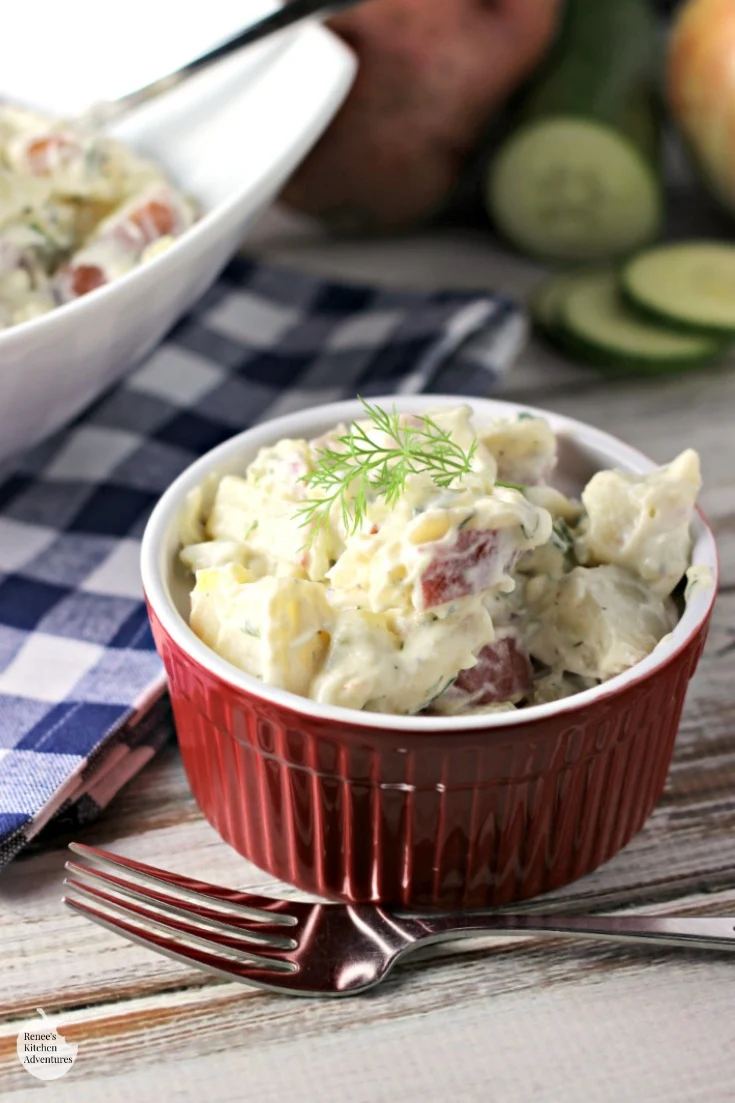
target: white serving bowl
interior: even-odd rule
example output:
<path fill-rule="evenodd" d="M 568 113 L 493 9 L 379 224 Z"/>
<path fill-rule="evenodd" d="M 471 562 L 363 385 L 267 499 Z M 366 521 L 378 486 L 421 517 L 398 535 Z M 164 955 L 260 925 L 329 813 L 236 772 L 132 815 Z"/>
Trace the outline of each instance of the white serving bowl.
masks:
<path fill-rule="evenodd" d="M 0 332 L 0 459 L 31 446 L 64 425 L 110 385 L 130 372 L 209 286 L 241 245 L 250 222 L 272 199 L 329 122 L 348 92 L 356 67 L 355 57 L 335 36 L 320 26 L 307 25 L 226 59 L 126 117 L 111 132 L 134 149 L 158 161 L 176 185 L 195 198 L 202 212 L 199 221 L 166 252 L 108 285 L 36 319 Z M 275 5 L 260 1 L 252 6 L 255 18 Z"/>

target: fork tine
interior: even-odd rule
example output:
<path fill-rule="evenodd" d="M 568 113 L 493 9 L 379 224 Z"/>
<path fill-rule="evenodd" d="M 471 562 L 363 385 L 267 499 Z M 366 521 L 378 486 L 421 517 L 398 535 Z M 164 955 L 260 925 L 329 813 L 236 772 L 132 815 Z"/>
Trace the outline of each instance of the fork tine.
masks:
<path fill-rule="evenodd" d="M 78 912 L 99 925 L 148 949 L 153 949 L 176 961 L 202 969 L 224 977 L 266 987 L 279 987 L 279 980 L 292 972 L 273 968 L 270 961 L 266 967 L 261 967 L 251 959 L 239 961 L 185 944 L 146 928 L 136 926 L 117 916 L 108 914 L 72 897 L 64 897 L 63 902 L 72 910 Z"/>
<path fill-rule="evenodd" d="M 92 882 L 98 895 L 103 895 L 98 884 L 111 885 L 117 893 L 145 904 L 165 907 L 166 911 L 188 920 L 201 920 L 222 931 L 256 943 L 291 949 L 296 946 L 296 942 L 286 934 L 288 928 L 280 923 L 266 922 L 233 912 L 225 911 L 223 907 L 210 907 L 198 901 L 204 897 L 191 901 L 138 882 L 115 875 L 102 868 L 89 867 L 73 861 L 66 861 L 65 868 L 73 874 L 83 877 L 86 882 Z"/>
<path fill-rule="evenodd" d="M 295 944 L 285 949 L 258 943 L 257 948 L 253 948 L 247 937 L 234 931 L 207 929 L 191 921 L 191 917 L 182 918 L 167 911 L 158 912 L 153 908 L 124 897 L 117 897 L 93 885 L 87 885 L 73 879 L 65 879 L 64 884 L 76 894 L 95 901 L 111 905 L 128 916 L 139 916 L 169 930 L 178 932 L 217 947 L 222 947 L 243 954 L 254 961 L 262 961 L 265 965 L 269 959 L 277 969 L 282 964 L 291 964 L 283 957 Z"/>
<path fill-rule="evenodd" d="M 266 924 L 236 915 L 228 916 L 225 912 L 197 904 L 187 904 L 179 898 L 147 887 L 143 887 L 111 874 L 70 861 L 64 864 L 68 871 L 83 878 L 81 882 L 72 877 L 65 882 L 86 889 L 93 888 L 97 896 L 109 899 L 113 902 L 121 898 L 121 902 L 127 906 L 128 901 L 136 901 L 145 906 L 161 909 L 186 921 L 202 924 L 236 938 L 241 942 L 246 941 L 258 945 L 277 947 L 286 950 L 297 948 L 297 941 L 285 935 L 285 926 L 278 924 Z M 102 889 L 112 885 L 112 890 L 106 894 Z"/>
<path fill-rule="evenodd" d="M 240 912 L 252 919 L 284 925 L 294 925 L 298 920 L 288 912 L 298 906 L 297 902 L 292 902 L 246 893 L 201 881 L 168 871 L 156 868 L 110 852 L 73 841 L 68 848 L 100 866 L 132 871 L 138 880 L 159 890 L 162 884 L 169 884 L 179 891 L 184 898 L 193 897 L 211 906 L 214 900 L 227 905 L 228 913 L 232 911 Z"/>

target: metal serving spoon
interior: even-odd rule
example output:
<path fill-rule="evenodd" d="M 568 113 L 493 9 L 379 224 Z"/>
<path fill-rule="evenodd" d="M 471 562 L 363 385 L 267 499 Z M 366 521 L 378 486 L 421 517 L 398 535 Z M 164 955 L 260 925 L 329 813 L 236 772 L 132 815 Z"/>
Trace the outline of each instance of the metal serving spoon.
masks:
<path fill-rule="evenodd" d="M 379 984 L 407 953 L 423 945 L 485 934 L 548 934 L 704 950 L 735 951 L 735 917 L 689 918 L 599 915 L 575 917 L 473 911 L 419 915 L 372 905 L 314 904 L 257 896 L 201 882 L 91 847 L 72 842 L 70 849 L 92 863 L 91 867 L 71 860 L 66 865 L 72 876 L 66 879 L 65 904 L 98 924 L 177 961 L 239 981 L 272 990 L 300 996 L 342 996 L 358 994 Z"/>
<path fill-rule="evenodd" d="M 107 127 L 124 115 L 227 56 L 243 48 L 316 16 L 326 19 L 339 12 L 353 7 L 367 0 L 291 0 L 277 10 L 247 27 L 227 40 L 178 69 L 111 101 L 105 101 L 94 105 L 75 123 L 86 130 L 99 130 Z"/>

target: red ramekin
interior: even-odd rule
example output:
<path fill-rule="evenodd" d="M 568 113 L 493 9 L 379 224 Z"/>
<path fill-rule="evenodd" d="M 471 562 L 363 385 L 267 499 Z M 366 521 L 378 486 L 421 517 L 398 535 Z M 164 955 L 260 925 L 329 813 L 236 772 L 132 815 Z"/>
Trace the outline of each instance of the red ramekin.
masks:
<path fill-rule="evenodd" d="M 250 429 L 209 453 L 180 476 L 158 503 L 145 533 L 142 554 L 143 579 L 155 640 L 167 672 L 181 754 L 193 794 L 203 813 L 228 843 L 264 870 L 313 894 L 355 902 L 379 902 L 412 907 L 474 907 L 503 905 L 558 888 L 590 872 L 621 849 L 643 825 L 664 789 L 688 683 L 703 649 L 716 593 L 717 559 L 713 536 L 700 514 L 695 520 L 693 562 L 711 568 L 715 584 L 694 594 L 674 632 L 641 663 L 599 687 L 558 702 L 508 713 L 453 718 L 387 716 L 327 706 L 260 683 L 214 654 L 188 628 L 186 579 L 177 563 L 178 519 L 186 494 L 209 474 L 244 470 L 259 448 L 285 437 L 312 437 L 360 413 L 355 402 L 315 408 Z M 639 472 L 652 469 L 652 462 L 606 434 L 550 412 L 533 410 L 548 418 L 560 441 L 560 485 L 579 489 L 595 470 L 612 466 Z M 462 397 L 379 398 L 377 402 L 416 412 L 466 402 Z M 471 400 L 476 424 L 532 408 L 497 401 Z"/>

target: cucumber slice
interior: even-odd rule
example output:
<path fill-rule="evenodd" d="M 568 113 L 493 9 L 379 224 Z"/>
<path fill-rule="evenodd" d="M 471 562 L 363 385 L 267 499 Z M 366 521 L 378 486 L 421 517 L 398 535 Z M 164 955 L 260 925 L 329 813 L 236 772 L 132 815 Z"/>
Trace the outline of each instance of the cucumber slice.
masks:
<path fill-rule="evenodd" d="M 576 288 L 587 283 L 590 277 L 590 269 L 586 268 L 582 270 L 555 275 L 545 280 L 535 288 L 530 297 L 529 304 L 530 315 L 535 329 L 545 337 L 555 340 L 559 337 L 559 329 L 562 307 L 569 293 Z"/>
<path fill-rule="evenodd" d="M 529 253 L 566 261 L 581 261 L 627 253 L 653 238 L 661 223 L 661 195 L 659 182 L 648 161 L 642 157 L 636 147 L 612 127 L 588 120 L 569 117 L 544 120 L 524 128 L 505 144 L 495 162 L 489 185 L 489 203 L 499 229 L 513 244 Z"/>
<path fill-rule="evenodd" d="M 711 362 L 723 349 L 723 341 L 709 336 L 684 334 L 641 319 L 626 307 L 621 297 L 618 282 L 614 274 L 594 275 L 568 293 L 561 307 L 559 325 L 567 340 L 568 347 L 589 361 L 599 366 L 647 372 L 664 372 L 697 367 Z"/>
<path fill-rule="evenodd" d="M 735 247 L 717 242 L 690 242 L 666 245 L 642 253 L 628 263 L 622 272 L 622 285 L 625 296 L 633 305 L 650 316 L 671 326 L 723 337 L 735 337 Z"/>

